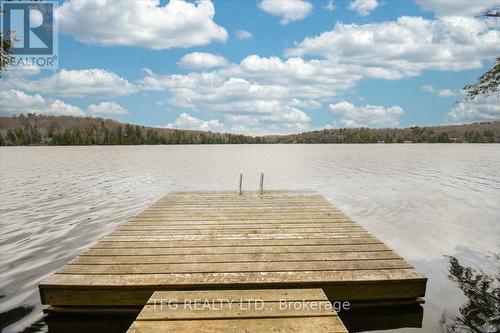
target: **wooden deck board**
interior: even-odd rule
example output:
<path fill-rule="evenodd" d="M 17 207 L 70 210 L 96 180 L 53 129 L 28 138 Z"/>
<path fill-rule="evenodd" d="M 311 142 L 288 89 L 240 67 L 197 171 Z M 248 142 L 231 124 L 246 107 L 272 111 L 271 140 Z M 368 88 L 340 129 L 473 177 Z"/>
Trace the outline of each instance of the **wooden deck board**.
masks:
<path fill-rule="evenodd" d="M 148 301 L 127 333 L 166 332 L 297 332 L 320 332 L 343 333 L 348 332 L 337 314 L 331 307 L 326 296 L 321 289 L 303 289 L 285 290 L 245 290 L 187 291 L 155 292 Z M 299 303 L 298 307 L 290 306 Z"/>
<path fill-rule="evenodd" d="M 227 247 L 231 248 L 236 247 L 257 247 L 267 246 L 271 247 L 282 246 L 326 246 L 336 246 L 347 247 L 352 245 L 375 244 L 384 244 L 371 236 L 366 238 L 354 238 L 332 239 L 327 240 L 321 239 L 295 240 L 273 240 L 272 243 L 260 240 L 246 240 L 244 244 L 237 240 L 221 240 L 214 244 L 210 241 L 178 241 L 174 243 L 164 243 L 144 241 L 125 242 L 107 241 L 102 240 L 90 247 L 90 249 L 107 248 L 121 248 L 134 247 L 157 248 L 191 248 L 202 247 L 208 250 L 211 248 Z M 353 251 L 352 247 L 349 251 Z"/>
<path fill-rule="evenodd" d="M 103 265 L 120 264 L 142 264 L 149 263 L 156 264 L 179 263 L 221 263 L 228 262 L 232 263 L 243 262 L 263 262 L 326 261 L 344 261 L 374 259 L 382 260 L 387 259 L 400 259 L 393 251 L 380 251 L 376 252 L 318 253 L 235 253 L 223 254 L 177 255 L 110 255 L 107 253 L 103 255 L 82 255 L 74 259 L 71 264 L 75 265 L 79 264 L 94 265 L 99 264 Z"/>
<path fill-rule="evenodd" d="M 412 268 L 403 259 L 389 259 L 385 260 L 367 259 L 366 260 L 344 261 L 305 261 L 271 262 L 230 262 L 182 263 L 162 263 L 158 264 L 154 263 L 142 264 L 109 264 L 105 265 L 93 264 L 76 264 L 70 263 L 60 270 L 58 274 L 98 274 L 102 275 L 115 274 L 156 274 L 185 273 L 197 273 L 201 271 L 205 273 L 248 272 L 263 272 L 332 271 L 360 270 L 389 269 L 403 269 Z"/>
<path fill-rule="evenodd" d="M 252 191 L 240 196 L 232 192 L 176 192 L 169 194 L 101 240 L 39 285 L 43 304 L 59 306 L 132 306 L 143 305 L 154 291 L 163 290 L 286 288 L 323 288 L 330 299 L 368 300 L 417 298 L 425 295 L 426 279 L 389 248 L 332 205 L 323 197 L 312 191 L 269 191 L 261 195 Z"/>

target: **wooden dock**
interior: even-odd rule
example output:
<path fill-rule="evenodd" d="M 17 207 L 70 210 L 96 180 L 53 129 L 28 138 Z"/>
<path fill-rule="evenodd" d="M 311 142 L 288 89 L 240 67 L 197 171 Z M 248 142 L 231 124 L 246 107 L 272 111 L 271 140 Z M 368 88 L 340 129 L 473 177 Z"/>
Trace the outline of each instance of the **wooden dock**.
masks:
<path fill-rule="evenodd" d="M 155 292 L 126 333 L 183 332 L 243 332 L 247 333 L 274 332 L 288 333 L 286 332 L 347 333 L 347 330 L 321 289 L 283 289 L 279 290 L 249 290 L 183 291 L 170 291 Z"/>
<path fill-rule="evenodd" d="M 105 307 L 142 308 L 155 291 L 280 289 L 287 288 L 321 288 L 330 300 L 373 301 L 411 300 L 425 295 L 426 279 L 397 254 L 332 205 L 322 196 L 312 191 L 267 191 L 261 195 L 257 192 L 244 192 L 241 196 L 233 192 L 172 192 L 144 211 L 119 227 L 39 285 L 42 303 L 56 309 L 73 308 L 97 309 Z"/>

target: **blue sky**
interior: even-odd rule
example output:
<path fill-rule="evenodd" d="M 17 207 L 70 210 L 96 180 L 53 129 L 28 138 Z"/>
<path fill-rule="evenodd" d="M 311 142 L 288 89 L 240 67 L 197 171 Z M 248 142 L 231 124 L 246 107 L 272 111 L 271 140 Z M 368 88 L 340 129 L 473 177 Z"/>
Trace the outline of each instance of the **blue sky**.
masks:
<path fill-rule="evenodd" d="M 59 29 L 59 70 L 14 70 L 0 79 L 2 99 L 16 102 L 1 106 L 1 114 L 15 114 L 34 111 L 39 113 L 105 117 L 142 125 L 258 134 L 296 132 L 328 127 L 398 127 L 482 121 L 500 119 L 498 96 L 488 96 L 470 104 L 454 103 L 463 98 L 461 88 L 474 80 L 491 67 L 496 56 L 500 56 L 499 20 L 474 18 L 482 9 L 497 6 L 499 1 L 442 0 L 439 4 L 430 0 L 316 0 L 171 1 L 79 1 L 60 2 L 57 14 Z"/>

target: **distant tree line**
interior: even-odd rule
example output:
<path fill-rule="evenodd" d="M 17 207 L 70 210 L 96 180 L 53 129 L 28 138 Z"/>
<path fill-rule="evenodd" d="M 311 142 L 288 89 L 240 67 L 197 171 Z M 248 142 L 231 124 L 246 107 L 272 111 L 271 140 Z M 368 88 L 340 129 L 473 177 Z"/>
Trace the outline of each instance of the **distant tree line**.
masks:
<path fill-rule="evenodd" d="M 465 125 L 445 126 L 375 129 L 361 128 L 328 129 L 288 135 L 249 136 L 236 134 L 148 127 L 121 123 L 110 119 L 73 117 L 67 116 L 47 116 L 31 114 L 16 116 L 0 117 L 0 145 L 137 145 L 146 144 L 150 145 L 161 144 L 233 144 L 314 143 L 447 143 L 455 142 L 488 143 L 500 142 L 500 121 Z"/>
<path fill-rule="evenodd" d="M 32 114 L 9 117 L 0 117 L 0 145 L 136 145 L 147 144 L 151 145 L 160 144 L 230 144 L 255 143 L 259 141 L 255 138 L 248 136 L 226 133 L 219 133 L 147 127 L 137 125 L 123 124 L 116 121 L 97 118 L 83 118 L 60 116 L 40 116 Z"/>
<path fill-rule="evenodd" d="M 491 143 L 500 142 L 500 122 L 485 123 L 453 126 L 427 127 L 414 127 L 398 129 L 394 128 L 378 129 L 361 128 L 351 129 L 327 129 L 290 135 L 268 137 L 265 141 L 271 143 L 460 143 L 464 142 L 475 143 Z"/>

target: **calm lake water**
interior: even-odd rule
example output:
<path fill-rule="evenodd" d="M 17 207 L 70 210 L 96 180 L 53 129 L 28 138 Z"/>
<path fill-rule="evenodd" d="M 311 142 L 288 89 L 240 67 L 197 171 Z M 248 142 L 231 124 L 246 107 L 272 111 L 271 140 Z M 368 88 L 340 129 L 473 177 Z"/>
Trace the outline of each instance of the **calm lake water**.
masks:
<path fill-rule="evenodd" d="M 121 146 L 99 147 L 1 147 L 0 152 L 0 264 L 1 312 L 20 313 L 20 318 L 8 327 L 4 332 L 19 332 L 30 326 L 35 331 L 46 331 L 42 321 L 35 325 L 42 317 L 37 284 L 93 243 L 170 191 L 177 190 L 203 190 L 236 189 L 239 172 L 244 172 L 244 190 L 257 190 L 260 170 L 265 171 L 265 187 L 275 189 L 291 189 L 308 188 L 319 191 L 330 201 L 395 250 L 429 278 L 422 329 L 402 329 L 397 332 L 439 332 L 442 312 L 453 314 L 467 301 L 456 285 L 447 278 L 448 260 L 444 255 L 454 255 L 464 264 L 480 268 L 495 275 L 498 269 L 489 258 L 500 251 L 500 145 L 415 145 L 234 145 L 212 146 Z"/>

